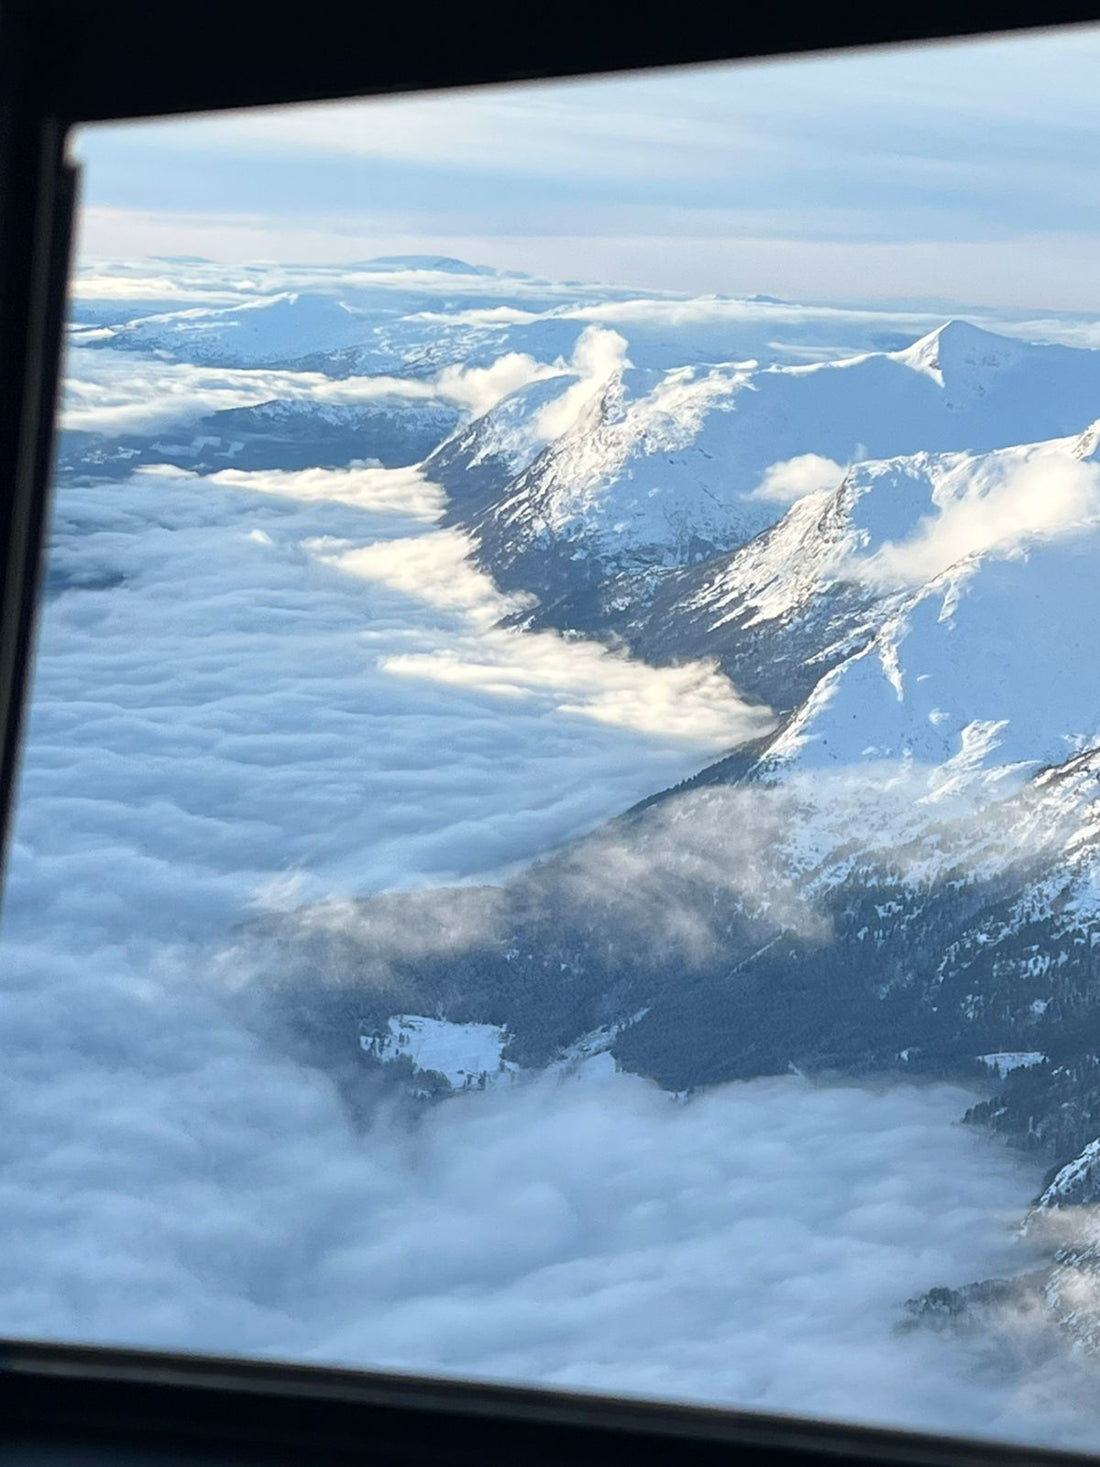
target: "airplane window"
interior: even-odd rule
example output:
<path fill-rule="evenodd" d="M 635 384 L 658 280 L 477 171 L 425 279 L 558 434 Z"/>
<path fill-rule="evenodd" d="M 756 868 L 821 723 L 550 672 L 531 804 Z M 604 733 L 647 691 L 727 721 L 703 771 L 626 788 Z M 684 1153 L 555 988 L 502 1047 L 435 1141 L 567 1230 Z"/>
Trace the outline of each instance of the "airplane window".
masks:
<path fill-rule="evenodd" d="M 83 199 L 35 674 L 5 898 L 0 1331 L 18 1336 L 189 1349 L 600 1391 L 1100 1449 L 1100 677 L 1099 27 L 845 55 L 82 129 Z"/>

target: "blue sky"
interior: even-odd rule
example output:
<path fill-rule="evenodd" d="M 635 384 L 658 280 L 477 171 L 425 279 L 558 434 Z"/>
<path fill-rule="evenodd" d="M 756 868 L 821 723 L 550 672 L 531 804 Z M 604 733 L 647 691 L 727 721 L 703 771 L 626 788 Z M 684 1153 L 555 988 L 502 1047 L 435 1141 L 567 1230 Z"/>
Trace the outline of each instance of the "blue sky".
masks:
<path fill-rule="evenodd" d="M 337 261 L 400 251 L 437 251 L 553 276 L 695 291 L 774 293 L 805 298 L 935 300 L 1058 309 L 1100 309 L 1100 96 L 1100 26 L 995 39 L 411 98 L 385 99 L 85 129 L 75 146 L 85 165 L 83 249 L 89 255 L 197 253 L 228 260 Z"/>

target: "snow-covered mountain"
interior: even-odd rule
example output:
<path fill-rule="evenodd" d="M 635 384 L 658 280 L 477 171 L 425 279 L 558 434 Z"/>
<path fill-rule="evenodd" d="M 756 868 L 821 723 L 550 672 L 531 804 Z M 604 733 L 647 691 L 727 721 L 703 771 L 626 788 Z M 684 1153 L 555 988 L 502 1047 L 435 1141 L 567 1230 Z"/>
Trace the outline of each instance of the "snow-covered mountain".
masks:
<path fill-rule="evenodd" d="M 1015 342 L 953 320 L 906 349 L 802 366 L 735 365 L 656 372 L 631 369 L 623 360 L 628 345 L 610 334 L 591 340 L 583 371 L 562 379 L 555 398 L 548 382 L 538 396 L 506 400 L 430 458 L 430 470 L 451 496 L 450 520 L 475 535 L 480 561 L 504 588 L 533 590 L 544 602 L 535 622 L 586 631 L 617 627 L 624 609 L 655 594 L 666 573 L 743 544 L 774 523 L 809 488 L 836 488 L 853 462 L 929 453 L 978 452 L 1079 433 L 1095 417 L 1100 398 L 1100 354 L 1088 350 Z M 884 540 L 904 529 L 904 511 L 880 495 L 878 533 Z"/>
<path fill-rule="evenodd" d="M 1097 838 L 1100 827 L 1100 692 L 1092 675 L 1092 629 L 1100 620 L 1100 516 L 1093 427 L 1075 437 L 985 454 L 922 455 L 854 468 L 836 490 L 808 496 L 712 576 L 704 602 L 723 638 L 730 638 L 731 587 L 759 669 L 755 682 L 798 699 L 775 733 L 701 774 L 690 789 L 662 793 L 611 829 L 519 876 L 476 928 L 470 951 L 441 969 L 388 955 L 403 974 L 402 1003 L 425 1002 L 466 1022 L 505 1022 L 525 1063 L 542 1063 L 598 1026 L 620 1025 L 612 1053 L 677 1089 L 788 1065 L 1007 1072 L 989 1056 L 1046 1053 L 1088 997 L 1100 903 Z M 307 941 L 308 968 L 350 972 L 364 959 L 355 938 L 327 933 Z M 925 542 L 945 522 L 963 540 L 938 542 L 941 557 L 962 545 L 963 556 L 943 570 Z M 912 569 L 930 574 L 924 585 L 897 584 L 900 548 L 916 543 Z M 706 623 L 689 620 L 691 656 L 705 646 Z M 1052 477 L 1071 481 L 1070 496 L 1041 498 Z M 894 545 L 893 580 L 869 572 Z M 801 685 L 789 675 L 798 648 Z M 698 583 L 685 599 L 698 611 Z"/>
<path fill-rule="evenodd" d="M 85 266 L 74 282 L 73 335 L 78 342 L 124 351 L 156 352 L 181 361 L 234 366 L 256 366 L 306 361 L 335 377 L 372 371 L 423 370 L 442 363 L 485 365 L 510 351 L 530 354 L 541 360 L 568 359 L 579 336 L 592 324 L 626 332 L 637 365 L 660 368 L 752 357 L 764 362 L 816 360 L 904 346 L 936 324 L 927 312 L 795 303 L 760 297 L 693 297 L 671 292 L 642 294 L 607 285 L 562 284 L 440 256 L 388 256 L 342 267 L 243 265 L 228 281 L 223 268 L 199 259 Z"/>
<path fill-rule="evenodd" d="M 183 311 L 155 314 L 76 335 L 78 344 L 108 344 L 113 348 L 164 353 L 182 360 L 240 366 L 278 365 L 309 351 L 330 351 L 360 343 L 371 334 L 375 324 L 346 303 L 323 296 L 293 292 L 225 307 L 193 307 Z"/>

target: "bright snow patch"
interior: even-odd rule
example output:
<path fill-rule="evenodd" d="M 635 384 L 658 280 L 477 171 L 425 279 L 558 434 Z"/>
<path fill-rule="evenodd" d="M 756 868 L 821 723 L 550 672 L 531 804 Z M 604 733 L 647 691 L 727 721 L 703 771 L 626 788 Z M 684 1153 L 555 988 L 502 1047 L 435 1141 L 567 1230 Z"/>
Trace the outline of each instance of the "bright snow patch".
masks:
<path fill-rule="evenodd" d="M 1002 1078 L 1015 1069 L 1032 1067 L 1042 1062 L 1046 1056 L 1041 1052 L 1001 1052 L 977 1056 L 979 1060 Z"/>
<path fill-rule="evenodd" d="M 395 1015 L 388 1020 L 388 1031 L 360 1035 L 360 1048 L 385 1063 L 407 1056 L 417 1071 L 432 1071 L 443 1075 L 454 1089 L 482 1088 L 511 1079 L 520 1067 L 503 1059 L 502 1052 L 510 1037 L 505 1027 L 476 1023 L 460 1024 L 414 1015 Z"/>

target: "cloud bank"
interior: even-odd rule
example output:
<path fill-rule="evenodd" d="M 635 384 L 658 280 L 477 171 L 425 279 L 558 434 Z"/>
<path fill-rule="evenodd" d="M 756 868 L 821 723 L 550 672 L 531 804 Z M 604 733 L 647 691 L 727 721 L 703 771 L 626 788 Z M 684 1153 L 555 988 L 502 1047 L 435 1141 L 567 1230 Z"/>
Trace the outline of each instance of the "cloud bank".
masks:
<path fill-rule="evenodd" d="M 446 502 L 443 491 L 429 480 L 418 466 L 391 470 L 375 465 L 353 465 L 347 468 L 288 471 L 276 470 L 260 471 L 221 470 L 207 477 L 208 483 L 275 495 L 302 502 L 338 503 L 375 514 L 407 517 L 411 520 L 431 524 L 439 518 Z M 178 469 L 168 471 L 178 476 Z"/>
<path fill-rule="evenodd" d="M 199 938 L 281 871 L 304 872 L 304 899 L 479 876 L 533 857 L 696 770 L 717 742 L 759 721 L 722 678 L 703 670 L 658 671 L 604 650 L 540 635 L 528 670 L 521 633 L 483 634 L 510 605 L 466 560 L 462 538 L 427 530 L 436 492 L 412 470 L 369 469 L 190 476 L 171 470 L 141 473 L 127 484 L 68 489 L 56 506 L 49 595 L 24 785 L 27 814 L 12 859 L 51 869 L 51 918 L 60 932 L 105 915 L 123 940 L 139 891 L 149 898 L 152 924 Z M 186 904 L 161 901 L 185 862 L 195 876 Z M 113 893 L 92 914 L 83 911 L 86 880 Z M 145 825 L 134 812 L 143 800 L 178 818 Z M 97 853 L 111 850 L 116 876 L 109 882 Z M 468 672 L 439 676 L 440 658 Z"/>
<path fill-rule="evenodd" d="M 549 631 L 524 632 L 497 626 L 502 619 L 524 609 L 530 598 L 502 594 L 470 558 L 472 543 L 464 533 L 450 528 L 426 536 L 349 548 L 317 545 L 321 560 L 351 575 L 398 589 L 439 609 L 459 614 L 467 625 L 437 650 L 390 653 L 380 659 L 380 669 L 395 676 L 421 679 L 457 689 L 465 688 L 509 700 L 536 700 L 561 715 L 573 715 L 659 737 L 671 737 L 712 754 L 768 732 L 776 721 L 768 709 L 747 703 L 712 662 L 695 662 L 652 668 L 623 651 Z"/>
<path fill-rule="evenodd" d="M 101 949 L 75 956 L 13 936 L 6 949 L 3 1090 L 7 1111 L 0 1325 L 11 1334 L 215 1350 L 669 1397 L 1030 1439 L 1089 1441 L 1095 1425 L 1069 1401 L 1073 1365 L 1012 1380 L 992 1371 L 975 1344 L 895 1331 L 901 1299 L 937 1281 L 960 1282 L 1019 1263 L 1008 1225 L 1038 1180 L 982 1137 L 953 1124 L 969 1097 L 953 1087 L 821 1087 L 792 1077 L 729 1086 L 683 1104 L 624 1075 L 590 1083 L 548 1082 L 449 1101 L 414 1127 L 384 1112 L 357 1134 L 326 1077 L 269 1052 L 195 970 L 196 952 Z"/>

